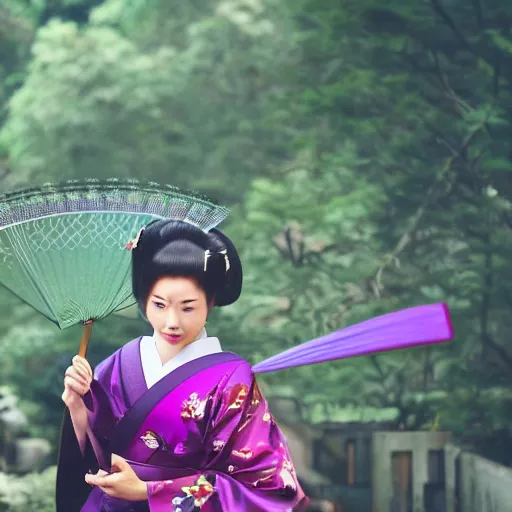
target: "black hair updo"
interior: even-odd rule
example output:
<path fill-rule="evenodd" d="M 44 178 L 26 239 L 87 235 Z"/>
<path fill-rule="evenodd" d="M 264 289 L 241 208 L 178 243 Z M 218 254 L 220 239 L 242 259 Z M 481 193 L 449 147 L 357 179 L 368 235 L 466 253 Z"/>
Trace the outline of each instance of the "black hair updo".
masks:
<path fill-rule="evenodd" d="M 141 311 L 145 313 L 149 295 L 156 282 L 162 277 L 187 277 L 195 279 L 199 286 L 205 293 L 209 304 L 213 299 L 216 306 L 225 306 L 233 303 L 240 297 L 243 281 L 242 266 L 236 248 L 226 235 L 216 229 L 205 232 L 199 228 L 183 221 L 159 220 L 148 224 L 140 236 L 136 246 L 132 251 L 132 290 Z M 205 272 L 205 254 L 207 250 L 211 253 L 207 261 L 207 267 Z M 229 261 L 229 270 L 226 271 L 226 263 L 225 250 Z"/>

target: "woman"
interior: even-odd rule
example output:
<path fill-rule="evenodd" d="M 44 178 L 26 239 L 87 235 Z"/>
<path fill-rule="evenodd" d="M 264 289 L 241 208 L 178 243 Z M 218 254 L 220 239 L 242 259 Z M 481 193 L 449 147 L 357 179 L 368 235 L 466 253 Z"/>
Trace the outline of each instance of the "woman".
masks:
<path fill-rule="evenodd" d="M 223 352 L 217 338 L 208 337 L 204 328 L 212 307 L 232 304 L 239 298 L 242 285 L 242 267 L 235 248 L 228 238 L 216 229 L 207 233 L 187 223 L 162 219 L 148 225 L 130 246 L 132 253 L 133 292 L 142 311 L 154 330 L 153 336 L 134 339 L 99 365 L 94 375 L 87 361 L 76 356 L 66 372 L 63 398 L 70 414 L 64 425 L 58 477 L 57 507 L 59 512 L 125 511 L 178 512 L 194 511 L 259 512 L 301 510 L 307 500 L 298 483 L 285 439 L 273 419 L 254 379 L 250 365 L 234 354 Z M 83 480 L 91 487 L 78 486 Z"/>

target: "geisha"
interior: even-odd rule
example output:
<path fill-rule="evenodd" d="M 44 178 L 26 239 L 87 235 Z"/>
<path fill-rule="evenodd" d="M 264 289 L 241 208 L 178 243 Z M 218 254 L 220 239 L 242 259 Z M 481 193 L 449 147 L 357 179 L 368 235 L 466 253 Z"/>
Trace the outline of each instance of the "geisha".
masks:
<path fill-rule="evenodd" d="M 150 223 L 129 246 L 132 252 L 132 288 L 140 309 L 152 327 L 153 335 L 140 337 L 128 343 L 92 370 L 87 360 L 76 356 L 65 374 L 63 400 L 68 408 L 63 427 L 57 484 L 57 512 L 174 512 L 207 511 L 246 512 L 296 511 L 305 508 L 307 499 L 299 486 L 285 438 L 273 418 L 255 380 L 250 364 L 231 352 L 224 352 L 218 339 L 207 335 L 205 325 L 212 307 L 232 304 L 239 298 L 242 286 L 242 267 L 235 247 L 225 235 L 216 229 L 207 232 L 182 221 L 163 220 Z"/>

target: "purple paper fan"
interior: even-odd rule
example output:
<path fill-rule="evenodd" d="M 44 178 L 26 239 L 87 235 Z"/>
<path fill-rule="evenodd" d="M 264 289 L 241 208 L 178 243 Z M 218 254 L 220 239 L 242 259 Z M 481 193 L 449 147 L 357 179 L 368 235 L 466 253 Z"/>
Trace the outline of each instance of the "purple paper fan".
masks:
<path fill-rule="evenodd" d="M 443 303 L 415 307 L 383 315 L 343 329 L 305 343 L 287 350 L 253 366 L 253 373 L 262 373 L 280 370 L 300 366 L 394 350 L 407 348 L 415 346 L 445 342 L 453 339 L 453 330 L 448 307 Z"/>

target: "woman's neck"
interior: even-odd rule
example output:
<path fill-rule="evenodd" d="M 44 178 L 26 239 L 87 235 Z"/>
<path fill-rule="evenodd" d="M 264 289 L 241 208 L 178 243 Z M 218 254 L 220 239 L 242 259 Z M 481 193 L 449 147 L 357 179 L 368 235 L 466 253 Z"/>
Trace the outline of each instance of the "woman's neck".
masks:
<path fill-rule="evenodd" d="M 158 353 L 163 366 L 169 361 L 178 355 L 185 347 L 206 336 L 203 330 L 201 332 L 194 340 L 190 341 L 186 341 L 173 345 L 159 337 L 156 333 L 154 334 L 155 344 Z"/>
<path fill-rule="evenodd" d="M 156 348 L 163 366 L 169 361 L 175 357 L 187 346 L 194 341 L 190 341 L 173 345 L 161 339 L 160 337 L 156 336 L 155 341 Z"/>

